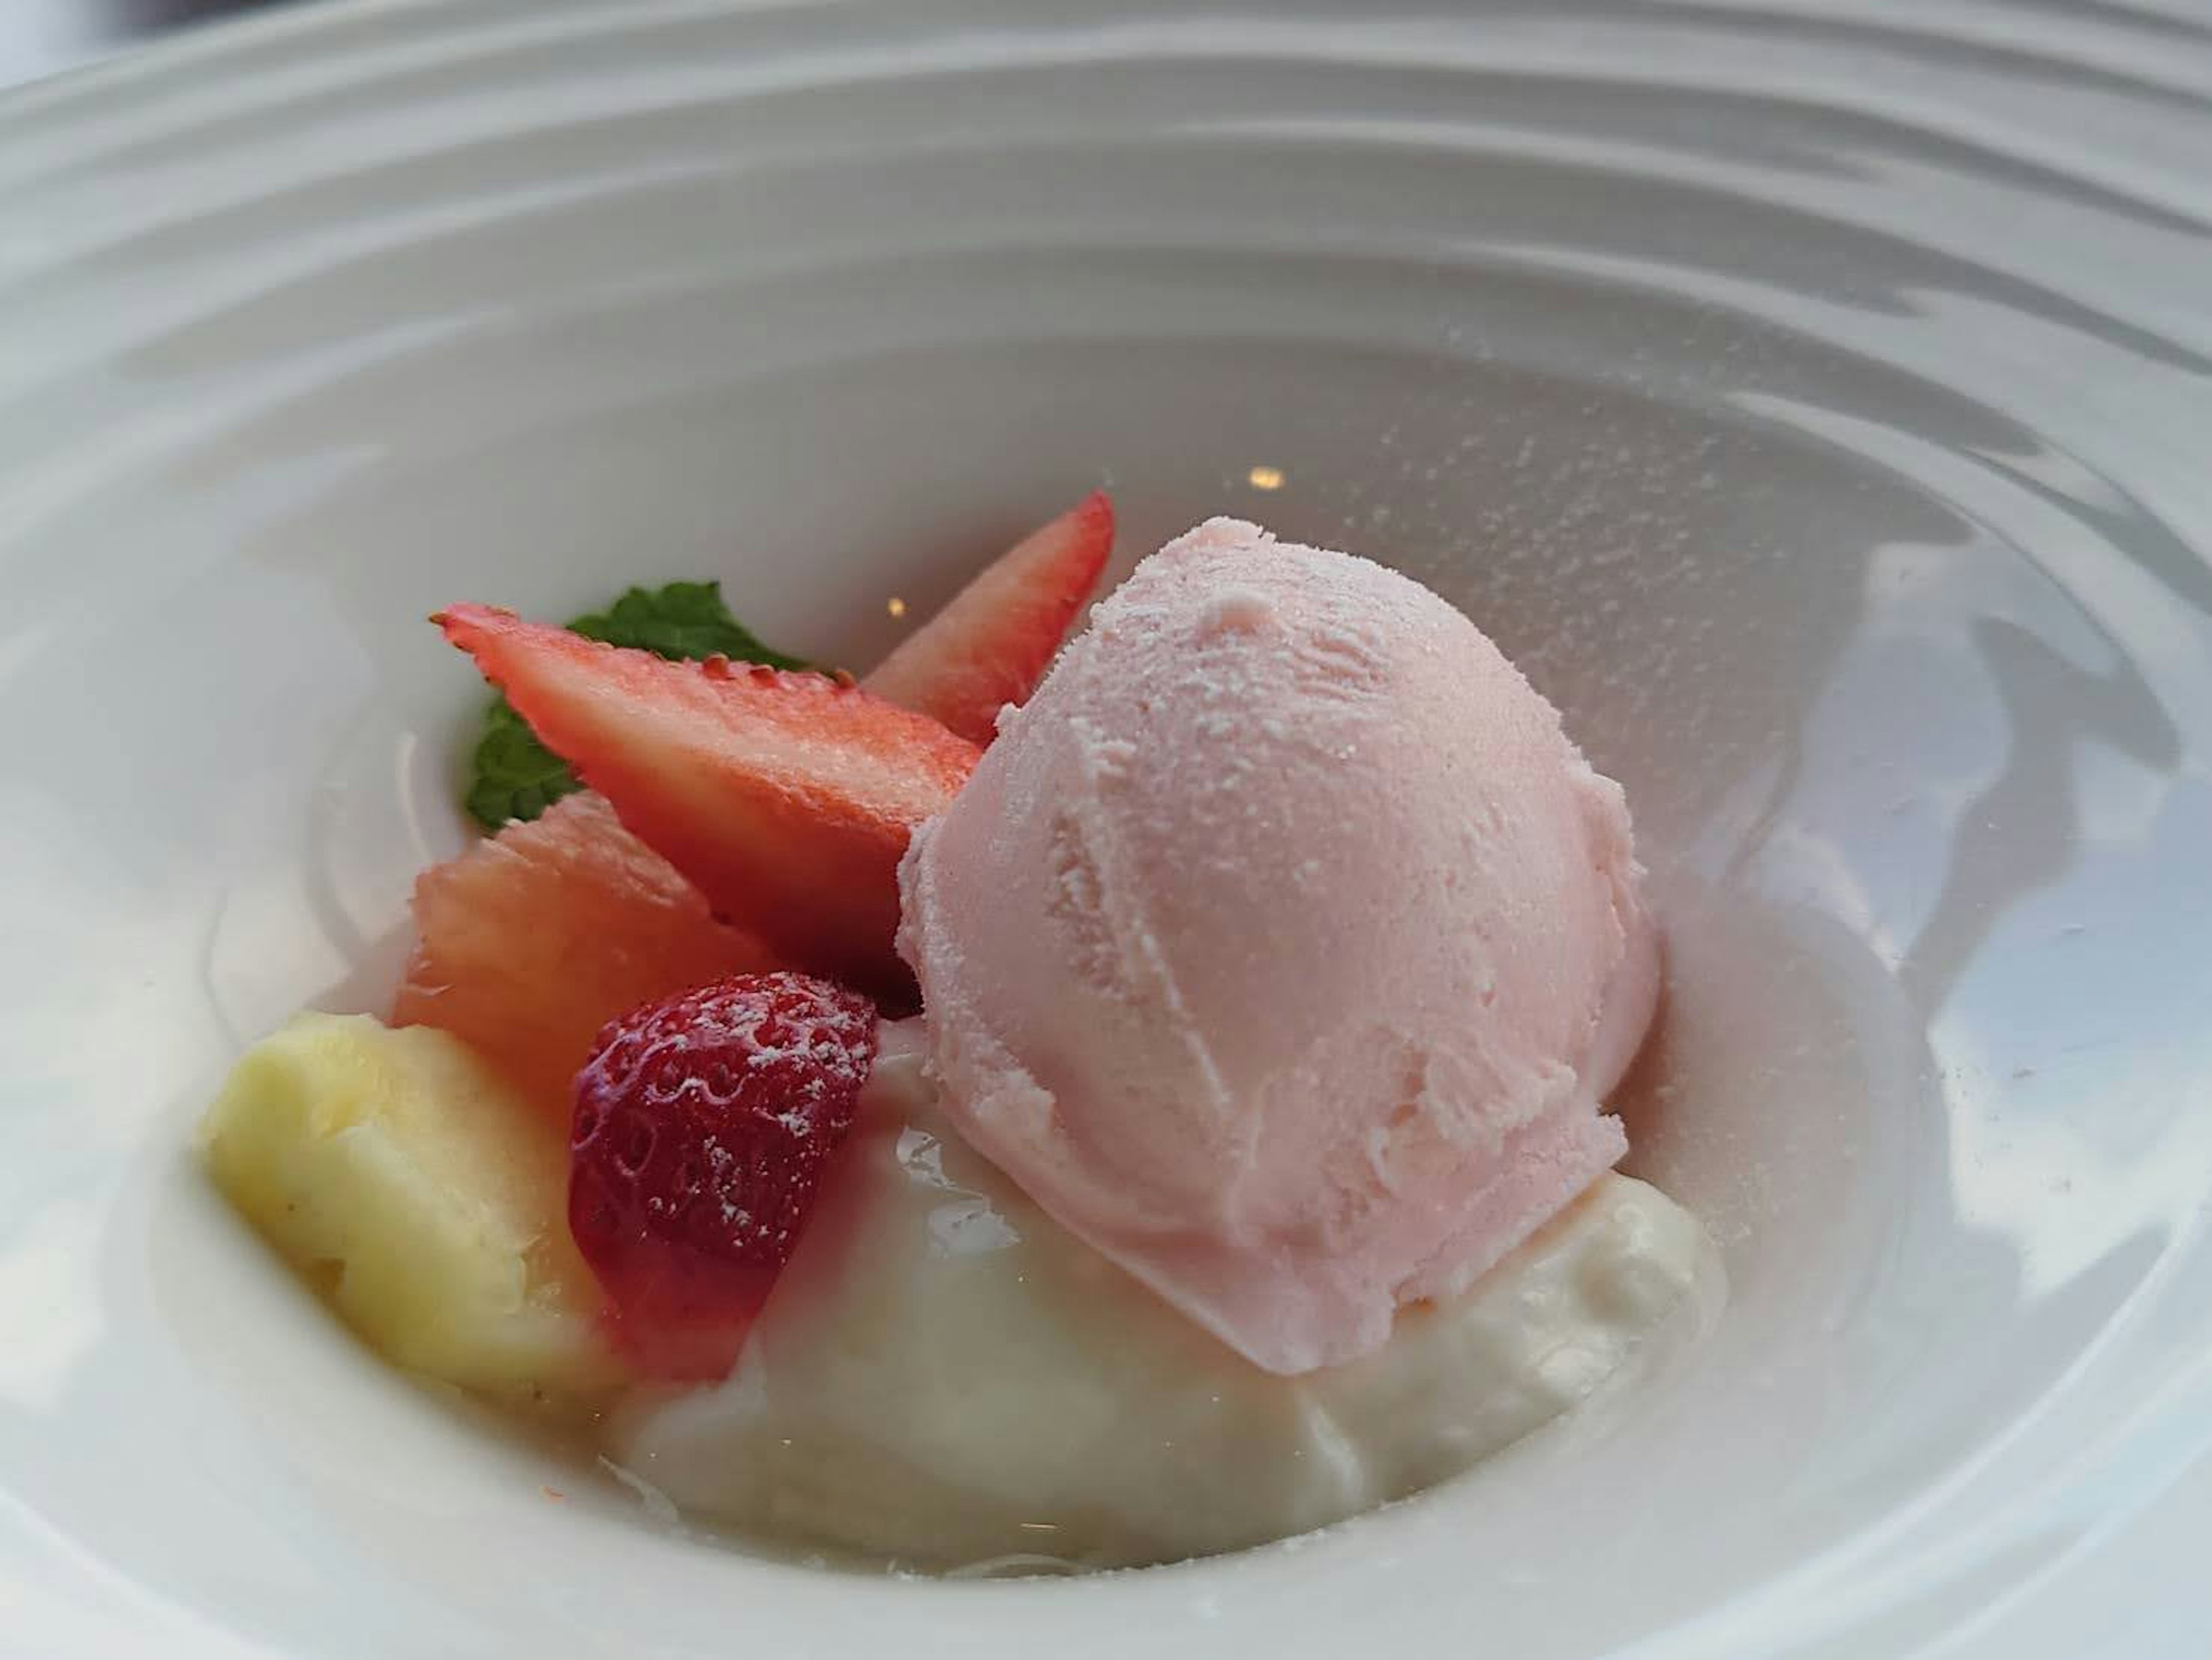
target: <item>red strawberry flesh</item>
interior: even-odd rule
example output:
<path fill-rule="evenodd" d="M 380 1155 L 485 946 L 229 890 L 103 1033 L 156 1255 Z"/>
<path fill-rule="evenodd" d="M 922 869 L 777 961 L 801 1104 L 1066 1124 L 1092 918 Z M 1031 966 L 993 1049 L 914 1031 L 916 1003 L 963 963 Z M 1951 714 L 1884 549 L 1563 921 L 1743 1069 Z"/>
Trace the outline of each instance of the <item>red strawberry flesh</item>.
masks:
<path fill-rule="evenodd" d="M 457 605 L 434 619 L 507 698 L 542 740 L 612 803 L 623 824 L 697 885 L 720 917 L 759 933 L 782 958 L 897 1002 L 910 994 L 911 979 L 892 948 L 897 918 L 896 865 L 915 826 L 946 806 L 972 769 L 980 751 L 932 719 L 895 706 L 841 679 L 729 663 L 670 661 L 645 651 L 611 647 L 485 606 Z"/>
<path fill-rule="evenodd" d="M 992 742 L 1000 708 L 1029 698 L 1097 583 L 1112 549 L 1115 524 L 1109 499 L 1101 491 L 1032 533 L 985 569 L 927 623 L 898 646 L 864 682 L 868 690 L 895 703 L 933 716 L 952 731 L 981 745 Z"/>
<path fill-rule="evenodd" d="M 576 1243 L 609 1296 L 618 1339 L 647 1371 L 690 1381 L 726 1376 L 749 1327 L 798 1243 L 825 1163 L 848 1130 L 876 1053 L 875 1010 L 859 994 L 802 975 L 778 973 L 732 977 L 648 1005 L 609 1025 L 576 1081 L 568 1219 Z"/>

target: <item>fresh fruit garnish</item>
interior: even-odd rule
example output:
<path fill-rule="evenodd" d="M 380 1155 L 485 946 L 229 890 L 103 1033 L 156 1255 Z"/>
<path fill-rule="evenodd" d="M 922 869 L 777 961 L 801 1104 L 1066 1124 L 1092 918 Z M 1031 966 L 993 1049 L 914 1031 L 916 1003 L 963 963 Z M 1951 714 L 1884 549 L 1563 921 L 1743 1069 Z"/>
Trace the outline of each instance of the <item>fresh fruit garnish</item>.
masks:
<path fill-rule="evenodd" d="M 233 1203 L 368 1341 L 397 1364 L 459 1385 L 513 1395 L 587 1395 L 619 1382 L 625 1369 L 601 1329 L 605 1299 L 566 1226 L 567 1149 L 562 1134 L 455 1037 L 430 1028 L 391 1031 L 369 1017 L 303 1013 L 241 1058 L 200 1126 L 199 1146 L 214 1178 Z"/>
<path fill-rule="evenodd" d="M 573 1236 L 611 1301 L 618 1335 L 648 1371 L 684 1379 L 716 1378 L 728 1372 L 744 1335 L 797 1244 L 825 1161 L 848 1130 L 877 1049 L 876 1012 L 857 994 L 801 975 L 739 976 L 653 1003 L 610 1025 L 576 1081 L 568 1219 Z"/>
<path fill-rule="evenodd" d="M 863 682 L 868 690 L 895 703 L 933 716 L 951 730 L 981 746 L 993 740 L 998 713 L 1005 704 L 1023 702 L 1033 691 L 1098 581 L 1110 553 L 1115 529 L 1111 502 L 1100 491 L 1028 537 L 978 575 L 926 624 L 898 646 Z"/>
<path fill-rule="evenodd" d="M 624 824 L 698 885 L 717 914 L 760 934 L 784 959 L 895 1000 L 910 995 L 911 978 L 892 948 L 898 913 L 896 867 L 915 827 L 947 806 L 973 769 L 981 751 L 930 718 L 898 708 L 841 679 L 710 660 L 691 664 L 601 644 L 489 607 L 461 605 L 434 618 L 506 695 L 538 736 L 612 803 Z"/>
<path fill-rule="evenodd" d="M 631 587 L 605 611 L 579 617 L 567 625 L 572 632 L 608 643 L 645 649 L 670 659 L 698 660 L 714 655 L 797 671 L 811 666 L 768 647 L 730 615 L 716 582 L 678 582 L 655 589 Z M 465 800 L 470 812 L 486 829 L 495 830 L 512 820 L 533 820 L 557 800 L 581 787 L 567 763 L 547 749 L 502 697 L 487 713 L 485 731 L 472 757 L 472 779 Z"/>
<path fill-rule="evenodd" d="M 419 937 L 393 1007 L 394 1025 L 437 1026 L 455 1034 L 507 1076 L 566 1137 L 571 1113 L 573 1081 L 606 1022 L 650 999 L 736 973 L 764 971 L 781 966 L 761 941 L 714 919 L 702 894 L 623 824 L 604 797 L 586 791 L 565 797 L 532 823 L 514 823 L 460 856 L 423 871 L 415 883 L 413 910 Z"/>

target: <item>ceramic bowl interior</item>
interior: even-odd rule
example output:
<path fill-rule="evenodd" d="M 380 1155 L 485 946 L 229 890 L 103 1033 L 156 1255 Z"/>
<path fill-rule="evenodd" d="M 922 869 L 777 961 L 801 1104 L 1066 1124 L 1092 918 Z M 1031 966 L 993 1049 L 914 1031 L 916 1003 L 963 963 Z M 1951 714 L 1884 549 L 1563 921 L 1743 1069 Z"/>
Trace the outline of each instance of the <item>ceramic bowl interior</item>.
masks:
<path fill-rule="evenodd" d="M 2212 504 L 2182 434 L 2202 424 L 2206 331 L 2168 304 L 2189 236 L 2180 167 L 2130 182 L 2014 157 L 2028 136 L 2134 107 L 2083 72 L 2045 76 L 2039 127 L 2001 96 L 2027 72 L 1972 59 L 1884 86 L 1879 37 L 1583 9 L 1462 16 L 989 7 L 509 6 L 466 0 L 257 26 L 21 98 L 0 123 L 0 271 L 12 344 L 0 373 L 0 1586 L 54 1651 L 365 1656 L 715 1653 L 737 1626 L 790 1653 L 1122 1654 L 1409 1647 L 1470 1631 L 1527 1660 L 1721 1643 L 1917 1632 L 2063 1551 L 2083 1475 L 2185 1464 L 2202 1439 L 2171 1408 L 2206 1326 L 2212 823 Z M 815 1572 L 669 1529 L 620 1485 L 511 1439 L 380 1369 L 225 1214 L 185 1151 L 191 1120 L 237 1050 L 305 1001 L 373 1008 L 392 985 L 412 873 L 465 843 L 454 784 L 478 686 L 422 619 L 460 598 L 565 616 L 635 581 L 712 575 L 764 636 L 864 666 L 1013 533 L 1101 483 L 1122 507 L 1121 562 L 1217 512 L 1396 562 L 1460 605 L 1518 660 L 1630 797 L 1671 947 L 1664 1022 L 1628 1099 L 1638 1171 L 1693 1206 L 1725 1249 L 1732 1297 L 1719 1329 L 1626 1389 L 1439 1493 L 1291 1548 L 1080 1584 L 945 1584 Z M 2014 122 L 2001 133 L 1949 133 L 1950 75 Z M 2089 296 L 2115 264 L 2142 273 L 2125 302 Z"/>

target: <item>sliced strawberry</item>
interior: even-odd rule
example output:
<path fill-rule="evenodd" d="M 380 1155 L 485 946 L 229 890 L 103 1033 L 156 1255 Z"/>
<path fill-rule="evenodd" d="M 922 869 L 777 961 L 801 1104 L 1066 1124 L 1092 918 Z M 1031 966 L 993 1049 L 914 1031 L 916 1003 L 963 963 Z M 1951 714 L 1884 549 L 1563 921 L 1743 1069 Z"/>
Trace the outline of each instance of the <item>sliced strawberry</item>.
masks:
<path fill-rule="evenodd" d="M 867 690 L 905 708 L 927 714 L 979 745 L 991 742 L 1000 707 L 1028 699 L 1095 587 L 1111 551 L 1115 524 L 1110 500 L 1100 491 L 1030 535 L 985 569 L 929 621 L 894 650 L 865 681 Z"/>
<path fill-rule="evenodd" d="M 842 680 L 710 660 L 675 662 L 641 650 L 611 647 L 492 608 L 462 605 L 434 618 L 501 691 L 543 741 L 613 804 L 623 823 L 696 885 L 720 915 L 757 933 L 786 959 L 893 1000 L 908 995 L 912 982 L 892 949 L 898 910 L 896 866 L 914 828 L 946 806 L 974 767 L 980 751 L 931 719 L 894 706 Z"/>

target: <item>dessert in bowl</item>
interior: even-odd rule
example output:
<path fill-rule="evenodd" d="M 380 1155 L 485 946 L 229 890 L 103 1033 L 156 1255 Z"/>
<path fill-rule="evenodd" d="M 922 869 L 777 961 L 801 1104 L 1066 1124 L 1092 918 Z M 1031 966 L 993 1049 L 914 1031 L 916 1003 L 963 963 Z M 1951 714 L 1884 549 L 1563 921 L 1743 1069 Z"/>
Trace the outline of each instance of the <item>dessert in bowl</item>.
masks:
<path fill-rule="evenodd" d="M 1718 1299 L 1718 1259 L 1698 1222 L 1652 1187 L 1614 1173 L 1628 1139 L 1606 1106 L 1652 1022 L 1662 962 L 1621 789 L 1591 769 L 1547 703 L 1466 617 L 1406 575 L 1219 518 L 1145 558 L 1066 645 L 1113 541 L 1103 496 L 1047 526 L 988 569 L 862 683 L 795 666 L 722 618 L 685 632 L 678 605 L 713 596 L 669 589 L 562 629 L 467 605 L 435 618 L 504 696 L 477 752 L 472 806 L 520 815 L 416 884 L 417 941 L 389 1025 L 366 1015 L 303 1015 L 247 1055 L 202 1126 L 207 1164 L 240 1210 L 395 1363 L 529 1411 L 587 1420 L 604 1457 L 678 1507 L 767 1542 L 939 1569 L 1136 1566 L 1266 1542 L 1331 1523 L 1450 1477 L 1587 1397 L 1664 1329 L 1708 1320 Z"/>
<path fill-rule="evenodd" d="M 2158 160 L 2202 152 L 2172 32 L 2108 8 L 1970 40 L 1960 20 L 1864 28 L 1766 10 L 1084 8 L 456 4 L 313 9 L 14 100 L 5 114 L 12 319 L 0 438 L 3 726 L 0 1169 L 0 1554 L 9 1632 L 45 1655 L 335 1656 L 939 1651 L 1009 1657 L 1445 1651 L 1470 1631 L 1528 1660 L 1936 1647 L 2069 1659 L 2191 1594 L 2189 1488 L 2204 1491 L 2206 924 L 2212 665 L 2192 326 L 2202 181 Z M 414 879 L 479 843 L 458 808 L 483 694 L 423 617 L 471 599 L 570 617 L 631 582 L 714 575 L 766 639 L 827 665 L 876 665 L 999 548 L 1096 484 L 1127 514 L 1118 567 L 1220 512 L 1397 563 L 1496 639 L 1627 798 L 1668 958 L 1664 1008 L 1617 1105 L 1641 1177 L 1694 1213 L 1727 1261 L 1725 1316 L 1455 1480 L 1319 1535 L 1168 1568 L 987 1585 L 803 1572 L 681 1521 L 644 1527 L 635 1492 L 529 1444 L 373 1359 L 225 1203 L 188 1148 L 235 1060 L 303 1005 L 392 1019 Z M 501 937 L 604 970 L 543 906 Z M 714 939 L 699 982 L 787 966 Z M 578 863 L 586 835 L 544 817 L 543 858 Z"/>

